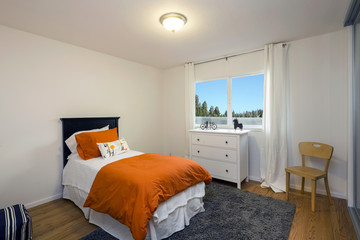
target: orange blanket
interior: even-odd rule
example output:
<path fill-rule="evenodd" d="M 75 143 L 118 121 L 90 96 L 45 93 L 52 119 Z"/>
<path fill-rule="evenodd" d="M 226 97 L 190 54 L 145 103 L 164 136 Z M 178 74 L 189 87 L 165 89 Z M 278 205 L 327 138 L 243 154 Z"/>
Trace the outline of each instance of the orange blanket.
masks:
<path fill-rule="evenodd" d="M 186 159 L 180 157 L 163 155 L 150 153 L 124 159 L 111 163 L 103 167 L 97 174 L 85 203 L 83 207 L 89 207 L 99 212 L 106 213 L 129 227 L 132 234 L 135 240 L 145 239 L 147 232 L 147 224 L 160 203 L 191 186 L 203 181 L 208 185 L 212 179 L 208 171 L 192 160 Z"/>

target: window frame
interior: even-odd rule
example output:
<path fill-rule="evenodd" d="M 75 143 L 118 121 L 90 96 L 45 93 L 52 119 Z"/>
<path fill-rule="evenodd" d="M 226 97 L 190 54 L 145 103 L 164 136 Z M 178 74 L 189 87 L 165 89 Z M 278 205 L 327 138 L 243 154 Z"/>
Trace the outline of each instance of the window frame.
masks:
<path fill-rule="evenodd" d="M 196 83 L 209 82 L 218 80 L 222 80 L 226 79 L 227 81 L 227 124 L 218 124 L 217 127 L 220 128 L 229 129 L 233 129 L 232 114 L 232 79 L 250 76 L 259 75 L 264 75 L 264 86 L 263 97 L 264 95 L 263 102 L 263 109 L 264 111 L 265 101 L 265 75 L 264 71 L 256 71 L 258 72 L 254 72 L 245 74 L 232 75 L 224 76 L 220 76 L 212 78 L 204 79 L 195 79 L 194 85 L 195 93 L 196 96 Z M 263 131 L 264 127 L 264 115 L 262 118 L 262 124 L 260 125 L 243 125 L 244 129 L 249 130 L 259 131 Z M 194 127 L 199 129 L 200 125 L 201 124 L 196 124 L 196 113 L 194 112 L 195 116 L 194 117 Z M 195 103 L 194 101 L 194 105 L 195 107 Z"/>

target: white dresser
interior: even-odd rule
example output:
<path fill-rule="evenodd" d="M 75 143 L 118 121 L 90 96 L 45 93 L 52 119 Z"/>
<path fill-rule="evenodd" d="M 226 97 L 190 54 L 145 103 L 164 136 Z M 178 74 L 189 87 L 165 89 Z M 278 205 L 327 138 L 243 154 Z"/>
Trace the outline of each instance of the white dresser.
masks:
<path fill-rule="evenodd" d="M 189 131 L 190 137 L 190 158 L 200 164 L 209 171 L 212 177 L 236 183 L 238 188 L 241 189 L 241 182 L 248 177 L 248 130 L 236 130 L 230 129 L 208 130 L 194 129 Z"/>

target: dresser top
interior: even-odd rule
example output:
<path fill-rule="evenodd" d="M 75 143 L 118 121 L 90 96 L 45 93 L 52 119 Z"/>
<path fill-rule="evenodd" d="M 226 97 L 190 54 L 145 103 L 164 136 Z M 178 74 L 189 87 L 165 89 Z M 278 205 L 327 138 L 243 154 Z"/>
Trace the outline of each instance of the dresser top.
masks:
<path fill-rule="evenodd" d="M 188 130 L 190 131 L 188 132 L 200 133 L 204 133 L 221 134 L 226 134 L 239 135 L 246 134 L 250 132 L 249 130 L 244 130 L 236 129 L 238 130 L 230 129 L 225 129 L 207 130 L 202 130 L 199 128 L 195 129 Z"/>

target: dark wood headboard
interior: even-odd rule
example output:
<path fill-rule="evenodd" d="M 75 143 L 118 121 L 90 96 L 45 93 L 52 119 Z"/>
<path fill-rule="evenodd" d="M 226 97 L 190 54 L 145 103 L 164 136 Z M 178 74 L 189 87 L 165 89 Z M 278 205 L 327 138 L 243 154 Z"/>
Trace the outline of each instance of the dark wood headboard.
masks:
<path fill-rule="evenodd" d="M 65 140 L 69 137 L 75 132 L 101 128 L 107 125 L 109 125 L 109 129 L 111 129 L 117 127 L 118 129 L 118 124 L 120 117 L 87 117 L 85 118 L 61 118 L 62 124 L 62 134 L 63 156 L 63 166 L 65 166 L 68 160 L 67 158 L 71 153 L 70 149 L 69 149 L 65 143 Z"/>

